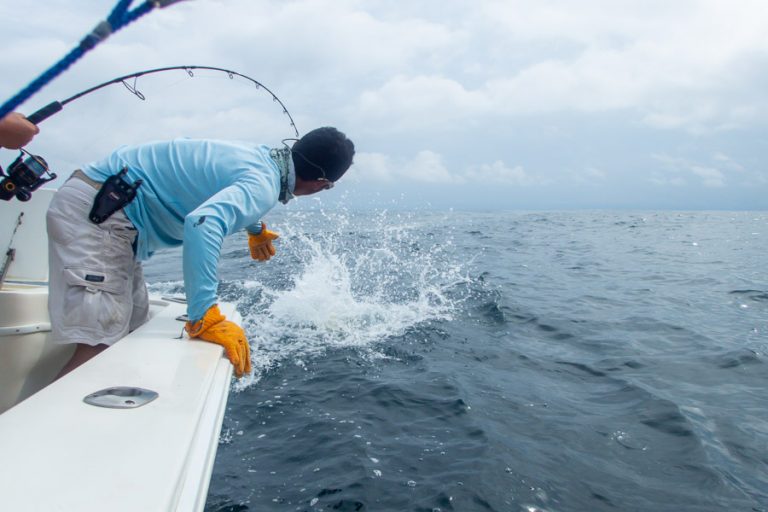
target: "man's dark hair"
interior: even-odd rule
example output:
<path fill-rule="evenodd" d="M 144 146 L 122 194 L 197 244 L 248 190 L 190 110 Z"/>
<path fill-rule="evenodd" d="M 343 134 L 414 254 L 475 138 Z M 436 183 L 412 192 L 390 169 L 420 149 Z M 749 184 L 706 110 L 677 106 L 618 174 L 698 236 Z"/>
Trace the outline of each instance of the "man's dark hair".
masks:
<path fill-rule="evenodd" d="M 345 134 L 332 127 L 322 127 L 309 132 L 299 139 L 292 147 L 293 160 L 297 176 L 303 180 L 316 180 L 324 177 L 334 182 L 341 178 L 351 165 L 355 151 L 353 142 L 347 138 Z"/>

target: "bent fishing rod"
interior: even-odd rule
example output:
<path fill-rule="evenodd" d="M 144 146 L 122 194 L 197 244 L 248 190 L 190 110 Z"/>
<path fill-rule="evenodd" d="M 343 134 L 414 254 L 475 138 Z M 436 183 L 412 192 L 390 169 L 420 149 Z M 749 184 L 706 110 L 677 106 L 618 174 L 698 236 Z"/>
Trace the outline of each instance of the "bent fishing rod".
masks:
<path fill-rule="evenodd" d="M 142 4 L 132 10 L 128 10 L 133 0 L 119 0 L 106 20 L 101 21 L 91 32 L 84 37 L 76 47 L 27 86 L 0 107 L 0 120 L 57 77 L 83 56 L 114 33 L 156 8 L 163 8 L 182 0 L 147 0 Z"/>
<path fill-rule="evenodd" d="M 225 73 L 232 79 L 236 76 L 249 81 L 255 85 L 257 89 L 262 89 L 271 96 L 274 102 L 278 103 L 290 121 L 290 125 L 298 138 L 299 133 L 292 117 L 283 103 L 271 90 L 255 79 L 244 74 L 231 70 L 217 67 L 193 65 L 181 65 L 144 70 L 121 76 L 107 81 L 82 91 L 66 99 L 50 103 L 27 117 L 30 122 L 37 125 L 42 121 L 62 110 L 65 105 L 103 88 L 114 84 L 121 83 L 133 94 L 142 101 L 147 98 L 138 90 L 136 82 L 138 78 L 148 75 L 175 70 L 184 70 L 190 77 L 194 77 L 194 70 L 207 70 Z M 129 79 L 133 79 L 133 84 L 127 83 Z"/>
<path fill-rule="evenodd" d="M 255 79 L 239 72 L 222 68 L 209 66 L 187 65 L 183 66 L 174 66 L 144 70 L 115 78 L 84 90 L 70 97 L 60 101 L 54 101 L 33 113 L 26 118 L 36 125 L 55 114 L 63 110 L 64 106 L 96 91 L 114 84 L 122 83 L 131 93 L 142 101 L 147 98 L 138 88 L 137 83 L 138 77 L 177 70 L 184 70 L 189 77 L 194 77 L 194 70 L 207 70 L 226 73 L 232 81 L 236 76 L 255 84 L 257 90 L 262 90 L 269 94 L 274 102 L 278 103 L 282 109 L 283 114 L 287 116 L 295 134 L 298 138 L 299 132 L 291 115 L 283 103 L 271 90 Z M 0 168 L 0 200 L 8 201 L 15 197 L 22 201 L 28 201 L 31 197 L 31 193 L 44 184 L 56 178 L 56 174 L 51 171 L 45 160 L 41 157 L 30 153 L 22 148 L 19 157 L 9 165 L 7 172 Z M 133 83 L 127 82 L 133 78 Z"/>

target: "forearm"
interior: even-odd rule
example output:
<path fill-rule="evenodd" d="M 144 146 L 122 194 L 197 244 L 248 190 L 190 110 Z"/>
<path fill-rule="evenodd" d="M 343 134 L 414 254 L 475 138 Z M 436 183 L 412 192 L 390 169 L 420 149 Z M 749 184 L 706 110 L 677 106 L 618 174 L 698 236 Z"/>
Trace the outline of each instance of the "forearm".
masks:
<path fill-rule="evenodd" d="M 211 216 L 199 216 L 189 215 L 185 221 L 185 226 L 183 250 L 183 271 L 187 304 L 188 319 L 195 321 L 203 317 L 206 311 L 217 302 L 217 289 L 218 285 L 217 270 L 221 247 L 225 232 L 224 228 L 219 220 Z"/>

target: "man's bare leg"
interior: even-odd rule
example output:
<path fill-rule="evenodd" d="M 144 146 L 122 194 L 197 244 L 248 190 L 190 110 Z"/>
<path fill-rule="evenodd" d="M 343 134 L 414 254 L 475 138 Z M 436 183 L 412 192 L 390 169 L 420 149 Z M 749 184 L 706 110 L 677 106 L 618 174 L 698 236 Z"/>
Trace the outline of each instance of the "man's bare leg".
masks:
<path fill-rule="evenodd" d="M 67 364 L 63 368 L 55 380 L 57 380 L 97 355 L 109 347 L 108 345 L 100 344 L 94 346 L 78 343 L 75 352 Z"/>

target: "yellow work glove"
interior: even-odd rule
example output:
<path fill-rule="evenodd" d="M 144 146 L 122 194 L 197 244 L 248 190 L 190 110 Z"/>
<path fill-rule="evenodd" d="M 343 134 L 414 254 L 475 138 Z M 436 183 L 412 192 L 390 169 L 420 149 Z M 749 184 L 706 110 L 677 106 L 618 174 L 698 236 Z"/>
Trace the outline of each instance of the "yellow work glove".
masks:
<path fill-rule="evenodd" d="M 248 242 L 252 258 L 259 261 L 266 261 L 276 254 L 272 241 L 280 237 L 277 233 L 267 230 L 266 225 L 262 222 L 261 226 L 262 228 L 260 235 L 249 233 L 249 238 Z"/>
<path fill-rule="evenodd" d="M 190 337 L 214 343 L 224 347 L 227 357 L 233 365 L 235 373 L 238 378 L 251 371 L 249 344 L 242 328 L 233 322 L 226 320 L 224 315 L 220 313 L 218 306 L 215 304 L 209 308 L 201 320 L 186 323 L 186 329 Z"/>

